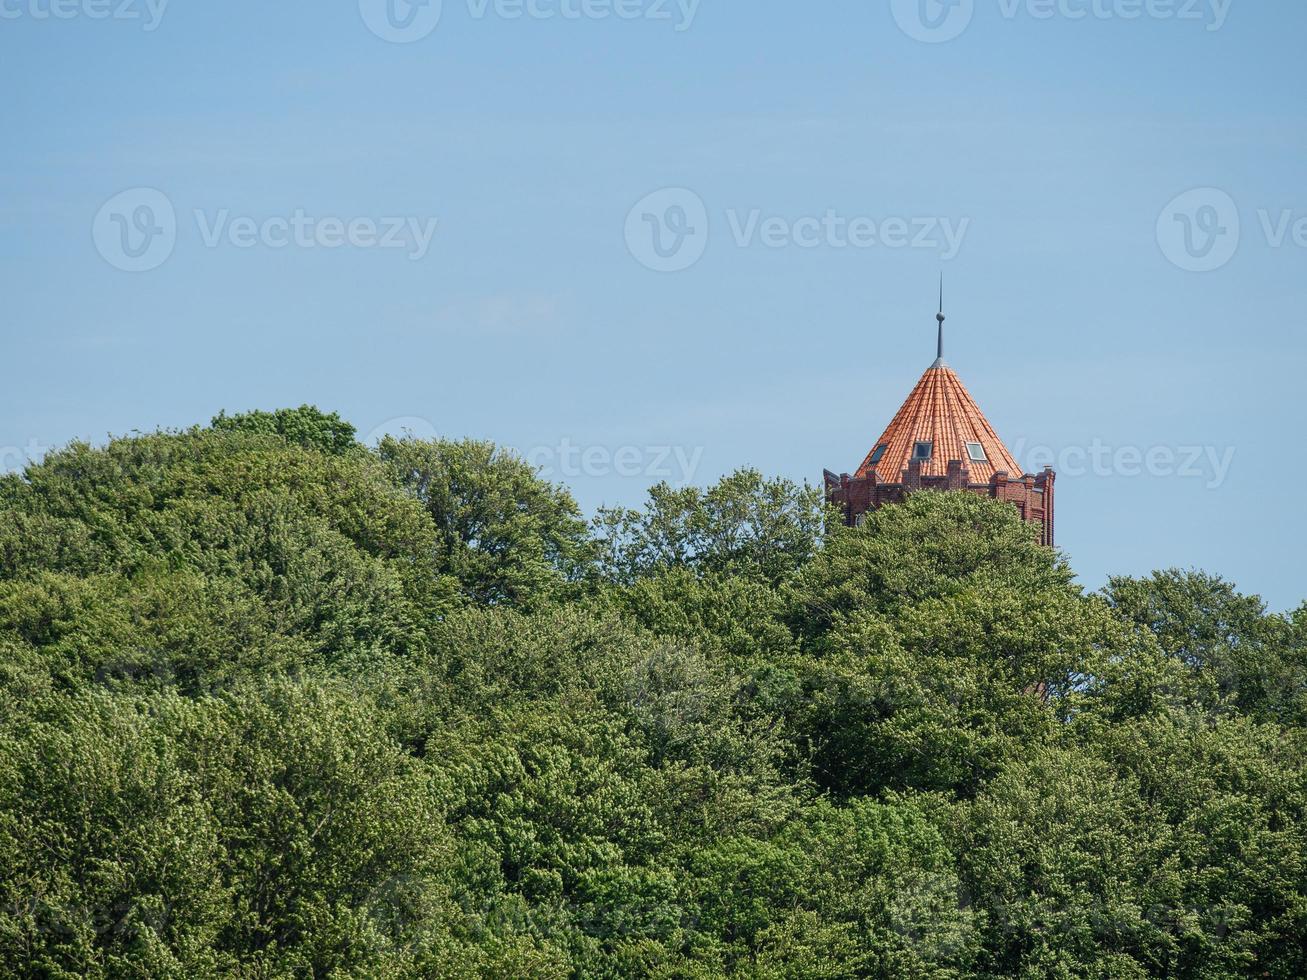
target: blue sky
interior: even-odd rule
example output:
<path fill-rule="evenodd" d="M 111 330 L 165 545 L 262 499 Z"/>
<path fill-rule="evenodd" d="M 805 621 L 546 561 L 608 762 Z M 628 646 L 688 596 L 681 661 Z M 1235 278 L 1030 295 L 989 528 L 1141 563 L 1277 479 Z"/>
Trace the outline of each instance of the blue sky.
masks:
<path fill-rule="evenodd" d="M 919 0 L 802 4 L 750 0 L 450 0 L 420 8 L 360 0 L 332 4 L 111 0 L 0 0 L 0 281 L 4 360 L 0 434 L 5 469 L 66 440 L 203 422 L 217 412 L 313 403 L 341 412 L 365 434 L 381 428 L 488 438 L 517 448 L 572 488 L 585 508 L 638 501 L 658 478 L 706 483 L 740 466 L 817 482 L 823 469 L 853 470 L 932 358 L 936 277 L 947 275 L 948 358 L 1022 462 L 1059 466 L 1058 537 L 1086 585 L 1174 564 L 1215 570 L 1284 610 L 1305 599 L 1307 440 L 1302 388 L 1307 366 L 1307 196 L 1302 3 L 1232 0 Z"/>

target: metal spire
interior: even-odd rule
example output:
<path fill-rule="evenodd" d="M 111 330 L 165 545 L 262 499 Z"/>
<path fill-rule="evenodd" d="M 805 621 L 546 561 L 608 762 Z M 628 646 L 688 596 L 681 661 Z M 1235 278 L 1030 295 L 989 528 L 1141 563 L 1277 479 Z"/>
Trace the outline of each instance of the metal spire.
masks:
<path fill-rule="evenodd" d="M 940 278 L 939 303 L 939 311 L 936 318 L 938 323 L 937 358 L 933 366 L 934 367 L 944 366 L 943 357 L 944 353 L 943 330 L 945 319 L 946 319 L 943 311 L 943 275 L 941 271 Z"/>

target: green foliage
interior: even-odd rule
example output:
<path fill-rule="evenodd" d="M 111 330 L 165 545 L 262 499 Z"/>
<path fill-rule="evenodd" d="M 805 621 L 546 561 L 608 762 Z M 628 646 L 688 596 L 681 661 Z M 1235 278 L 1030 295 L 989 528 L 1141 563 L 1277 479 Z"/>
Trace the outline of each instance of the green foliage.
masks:
<path fill-rule="evenodd" d="M 914 494 L 903 505 L 870 512 L 856 533 L 834 534 L 816 561 L 805 567 L 794 589 L 795 608 L 791 618 L 797 631 L 812 638 L 862 612 L 893 614 L 908 604 L 943 598 L 972 586 L 992 581 L 1030 592 L 1067 586 L 1073 577 L 1063 558 L 1039 545 L 1035 527 L 1022 521 L 1013 509 L 970 494 Z"/>
<path fill-rule="evenodd" d="M 476 603 L 527 605 L 556 593 L 585 572 L 590 553 L 585 524 L 570 493 L 541 480 L 525 461 L 486 442 L 421 441 L 386 437 L 379 446 L 379 457 L 391 466 L 398 482 L 422 503 L 437 532 L 435 560 L 441 571 L 457 579 L 464 593 Z"/>
<path fill-rule="evenodd" d="M 366 455 L 332 456 L 290 445 L 275 437 L 198 430 L 113 441 L 103 450 L 76 443 L 30 468 L 11 494 L 0 534 L 0 636 L 40 649 L 51 670 L 69 682 L 143 679 L 195 692 L 254 669 L 303 669 L 407 654 L 423 637 L 415 624 L 452 603 L 453 587 L 428 563 L 416 562 L 413 556 L 434 550 L 435 534 L 419 503 L 393 484 L 388 468 Z"/>
<path fill-rule="evenodd" d="M 221 877 L 222 851 L 216 826 L 171 725 L 134 699 L 87 691 L 53 701 L 39 716 L 21 723 L 12 717 L 0 738 L 0 868 L 0 905 L 5 911 L 0 929 L 0 968 L 9 976 L 212 975 L 232 965 L 231 955 L 220 947 L 219 938 L 230 915 L 232 896 Z M 194 709 L 170 699 L 167 712 L 182 714 Z"/>
<path fill-rule="evenodd" d="M 885 804 L 857 800 L 842 808 L 815 802 L 802 820 L 791 824 L 767 841 L 732 837 L 706 846 L 692 858 L 701 930 L 715 940 L 714 959 L 729 972 L 745 972 L 749 963 L 761 976 L 878 977 L 958 977 L 976 954 L 976 914 L 962 902 L 952 855 L 932 822 L 910 801 L 892 800 Z"/>
<path fill-rule="evenodd" d="M 323 413 L 314 406 L 304 405 L 297 409 L 281 409 L 273 412 L 255 411 L 229 416 L 223 411 L 211 421 L 212 428 L 222 431 L 259 433 L 280 436 L 292 444 L 332 454 L 343 454 L 356 448 L 354 426 L 343 420 L 335 413 Z"/>
<path fill-rule="evenodd" d="M 1011 509 L 975 496 L 921 494 L 901 506 L 878 511 L 854 531 L 834 536 L 787 590 L 787 618 L 805 643 L 793 664 L 798 683 L 784 710 L 808 742 L 819 782 L 845 793 L 874 793 L 883 786 L 974 793 L 1013 752 L 1055 730 L 1055 702 L 1038 694 L 1069 689 L 1100 642 L 1107 613 L 1082 599 L 1061 559 L 1037 545 L 1033 532 Z"/>
<path fill-rule="evenodd" d="M 756 578 L 773 585 L 789 577 L 814 556 L 829 515 L 817 488 L 782 479 L 768 480 L 755 470 L 740 470 L 708 489 L 674 488 L 665 483 L 652 487 L 645 511 L 616 508 L 602 509 L 594 523 L 601 547 L 601 566 L 606 577 L 627 584 L 673 569 Z"/>
<path fill-rule="evenodd" d="M 1307 719 L 1307 645 L 1303 641 L 1304 610 L 1299 610 L 1296 619 L 1267 614 L 1264 604 L 1256 596 L 1245 596 L 1219 577 L 1173 569 L 1156 572 L 1146 579 L 1113 578 L 1104 592 L 1115 611 L 1126 620 L 1143 626 L 1155 635 L 1163 650 L 1190 671 L 1200 689 L 1203 703 L 1213 710 L 1223 707 L 1302 725 Z"/>
<path fill-rule="evenodd" d="M 64 977 L 1007 978 L 1296 978 L 1307 974 L 1307 606 L 1281 617 L 1214 576 L 1167 571 L 1087 595 L 1009 506 L 966 494 L 920 493 L 850 529 L 833 527 L 815 490 L 743 470 L 705 490 L 655 487 L 644 510 L 604 510 L 589 531 L 569 494 L 488 443 L 385 439 L 376 451 L 358 445 L 347 422 L 310 408 L 218 418 L 210 428 L 69 446 L 0 485 L 0 976 Z"/>

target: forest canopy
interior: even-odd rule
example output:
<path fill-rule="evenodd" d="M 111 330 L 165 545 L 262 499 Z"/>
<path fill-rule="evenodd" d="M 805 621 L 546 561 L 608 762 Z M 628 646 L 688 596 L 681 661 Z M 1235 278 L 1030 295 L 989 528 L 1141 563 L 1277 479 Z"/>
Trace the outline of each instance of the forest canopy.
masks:
<path fill-rule="evenodd" d="M 517 455 L 482 441 L 392 438 L 364 447 L 344 419 L 309 407 L 215 418 L 209 426 L 67 446 L 0 482 L 0 975 L 45 977 L 1287 978 L 1307 977 L 1307 607 L 1278 615 L 1215 574 L 1170 569 L 1087 592 L 1010 506 L 967 494 L 919 493 L 849 529 L 832 520 L 817 489 L 745 469 L 708 488 L 653 487 L 643 508 L 608 508 L 588 520 L 566 488 L 548 483 Z"/>

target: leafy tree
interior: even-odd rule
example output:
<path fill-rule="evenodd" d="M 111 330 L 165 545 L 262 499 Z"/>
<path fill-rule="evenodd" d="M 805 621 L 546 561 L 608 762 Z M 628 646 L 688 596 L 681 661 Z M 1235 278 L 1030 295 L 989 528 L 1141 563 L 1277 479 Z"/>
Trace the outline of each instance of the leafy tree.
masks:
<path fill-rule="evenodd" d="M 789 587 L 787 616 L 803 646 L 791 662 L 796 685 L 779 691 L 783 713 L 812 756 L 815 777 L 824 785 L 845 794 L 878 793 L 885 788 L 974 792 L 1013 754 L 1052 735 L 1057 708 L 1048 695 L 1071 689 L 1102 642 L 1112 619 L 1100 608 L 1086 604 L 1059 557 L 1038 545 L 1034 531 L 1007 505 L 966 494 L 913 495 L 905 505 L 877 512 L 855 530 L 835 536 Z"/>
<path fill-rule="evenodd" d="M 212 419 L 211 425 L 215 430 L 231 432 L 244 432 L 277 435 L 296 445 L 338 455 L 357 449 L 354 426 L 340 418 L 337 413 L 324 413 L 314 406 L 304 405 L 296 409 L 280 409 L 270 412 L 258 410 L 229 416 L 224 411 Z"/>
<path fill-rule="evenodd" d="M 1030 592 L 1068 587 L 1073 575 L 1063 558 L 1039 544 L 1035 526 L 1024 522 L 1010 505 L 965 493 L 919 493 L 910 496 L 904 504 L 871 512 L 859 528 L 832 536 L 817 560 L 804 569 L 794 586 L 791 619 L 797 631 L 810 638 L 860 612 L 894 613 L 906 605 L 959 592 L 976 583 L 995 582 Z"/>
<path fill-rule="evenodd" d="M 781 592 L 753 578 L 714 574 L 698 576 L 686 568 L 675 568 L 638 580 L 629 586 L 609 590 L 602 600 L 626 619 L 652 632 L 698 646 L 716 658 L 720 657 L 743 671 L 773 668 L 794 645 L 793 637 L 778 617 L 785 606 Z"/>
<path fill-rule="evenodd" d="M 862 800 L 841 809 L 819 803 L 770 840 L 727 838 L 697 850 L 691 859 L 699 928 L 715 961 L 725 973 L 768 976 L 875 977 L 961 977 L 977 951 L 977 920 L 966 902 L 953 868 L 953 857 L 933 823 L 909 800 L 895 800 L 882 804 Z"/>
<path fill-rule="evenodd" d="M 434 523 L 437 535 L 435 560 L 439 569 L 457 580 L 464 594 L 478 603 L 524 605 L 551 596 L 585 573 L 590 554 L 585 525 L 569 492 L 541 480 L 525 461 L 486 442 L 384 438 L 379 447 L 379 457 L 391 467 L 399 484 L 419 499 Z"/>
<path fill-rule="evenodd" d="M 0 976 L 717 978 L 1296 978 L 1307 974 L 1307 683 L 1307 606 L 1280 617 L 1212 575 L 1168 571 L 1086 595 L 1010 506 L 966 494 L 920 493 L 849 530 L 828 522 L 816 491 L 744 470 L 705 490 L 655 488 L 644 510 L 605 510 L 589 531 L 569 494 L 488 443 L 388 439 L 370 452 L 338 417 L 303 409 L 217 419 L 212 427 L 68 446 L 0 484 Z"/>
<path fill-rule="evenodd" d="M 783 479 L 768 480 L 755 470 L 739 470 L 705 491 L 691 487 L 677 489 L 665 483 L 652 487 L 645 511 L 616 508 L 602 509 L 594 522 L 601 546 L 601 569 L 608 579 L 627 584 L 670 569 L 687 568 L 698 574 L 713 573 L 755 578 L 774 585 L 790 576 L 815 555 L 829 516 L 818 489 Z"/>
<path fill-rule="evenodd" d="M 1077 751 L 1045 746 L 1010 760 L 980 796 L 957 807 L 953 819 L 961 876 L 970 901 L 984 915 L 983 952 L 976 975 L 987 977 L 1042 977 L 1071 976 L 1146 977 L 1150 960 L 1170 943 L 1162 925 L 1148 916 L 1168 898 L 1165 864 L 1169 835 L 1129 780 L 1118 778 L 1108 766 Z"/>
<path fill-rule="evenodd" d="M 7 820 L 0 822 L 0 854 L 7 858 L 0 905 L 0 967 L 12 975 L 163 976 L 356 974 L 406 969 L 416 976 L 422 963 L 459 962 L 461 913 L 449 902 L 451 840 L 443 824 L 439 787 L 432 775 L 385 736 L 365 701 L 340 686 L 276 682 L 243 686 L 218 700 L 184 701 L 165 694 L 143 698 L 96 691 L 52 702 L 0 739 L 0 794 Z"/>
<path fill-rule="evenodd" d="M 176 684 L 190 691 L 230 681 L 243 670 L 335 665 L 402 654 L 423 640 L 418 623 L 452 604 L 453 590 L 432 565 L 417 558 L 435 552 L 435 531 L 419 503 L 393 484 L 388 468 L 364 454 L 336 457 L 290 445 L 276 437 L 199 430 L 115 440 L 101 450 L 77 443 L 50 455 L 9 487 L 0 541 L 0 635 L 42 650 L 51 671 L 102 682 L 129 677 Z"/>
<path fill-rule="evenodd" d="M 146 712 L 144 703 L 99 692 L 81 692 L 52 700 L 34 719 L 9 716 L 0 731 L 0 973 L 9 976 L 212 976 L 232 972 L 237 959 L 220 938 L 232 915 L 233 895 L 223 876 L 224 853 L 214 816 L 183 757 L 186 750 L 174 739 L 176 714 L 192 710 L 177 702 L 168 704 L 169 720 Z"/>
<path fill-rule="evenodd" d="M 1191 670 L 1200 685 L 1203 702 L 1214 709 L 1227 704 L 1242 712 L 1280 718 L 1300 724 L 1307 720 L 1307 651 L 1301 641 L 1295 643 L 1293 620 L 1268 614 L 1261 598 L 1243 595 L 1223 579 L 1200 572 L 1171 569 L 1143 578 L 1112 577 L 1105 593 L 1114 610 L 1124 618 L 1153 632 L 1164 651 Z"/>
<path fill-rule="evenodd" d="M 245 964 L 273 975 L 356 973 L 413 963 L 425 955 L 438 955 L 457 916 L 448 901 L 447 868 L 453 845 L 443 825 L 439 783 L 385 734 L 368 700 L 342 684 L 273 683 L 242 688 L 209 707 L 204 726 L 186 734 L 191 763 L 215 816 L 227 857 L 224 870 L 234 892 L 235 913 L 223 937 L 223 944 L 241 950 Z"/>
<path fill-rule="evenodd" d="M 1150 815 L 1127 829 L 1133 837 L 1153 834 L 1164 846 L 1154 859 L 1130 870 L 1147 872 L 1144 914 L 1163 934 L 1149 954 L 1151 971 L 1186 976 L 1302 976 L 1307 969 L 1307 949 L 1300 940 L 1307 928 L 1307 852 L 1304 848 L 1304 818 L 1307 814 L 1307 772 L 1303 731 L 1259 723 L 1247 717 L 1212 717 L 1207 711 L 1171 709 L 1109 727 L 1090 722 L 1075 732 L 1081 752 L 1104 758 L 1150 808 Z"/>

